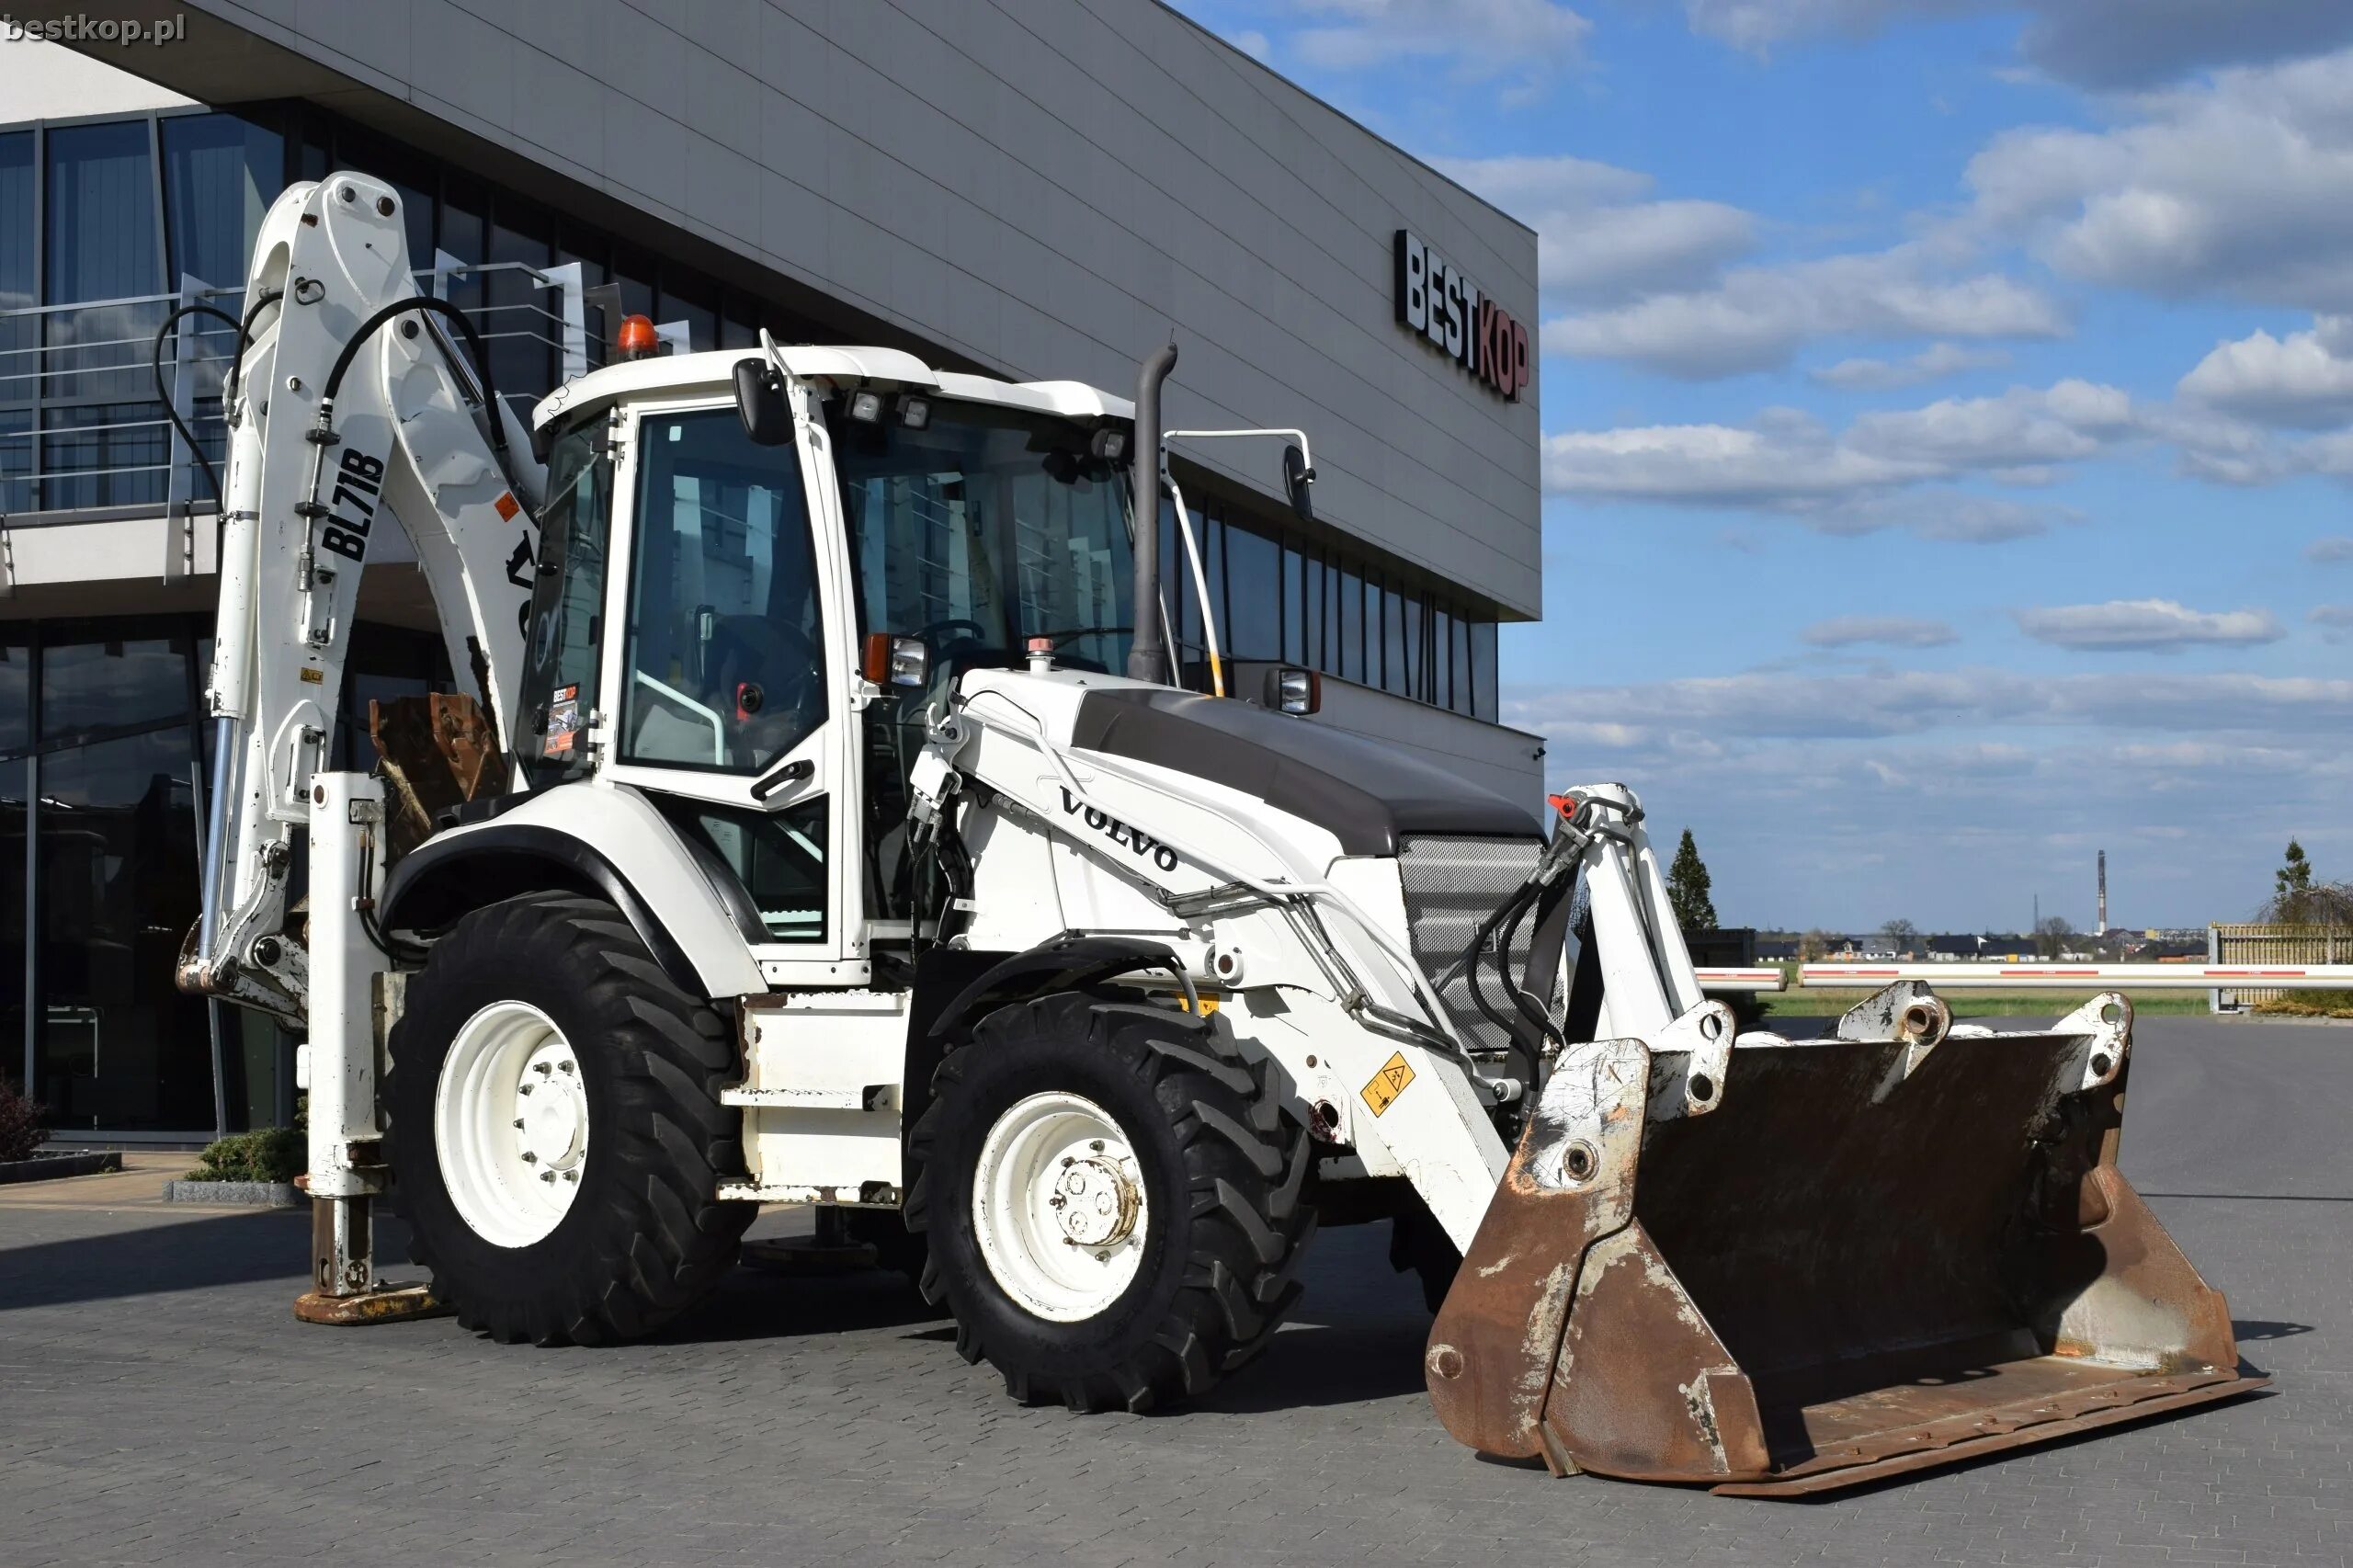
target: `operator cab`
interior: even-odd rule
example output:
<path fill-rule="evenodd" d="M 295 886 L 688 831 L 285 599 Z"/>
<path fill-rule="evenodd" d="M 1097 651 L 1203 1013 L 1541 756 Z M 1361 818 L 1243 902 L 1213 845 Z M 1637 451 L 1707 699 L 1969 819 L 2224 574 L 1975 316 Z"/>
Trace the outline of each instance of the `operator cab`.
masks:
<path fill-rule="evenodd" d="M 1065 667 L 1115 672 L 1124 667 L 1132 621 L 1128 403 L 1075 382 L 1014 383 L 942 371 L 889 349 L 790 348 L 695 354 L 616 365 L 568 383 L 535 411 L 549 473 L 513 745 L 532 789 L 585 780 L 641 790 L 682 835 L 753 947 L 769 983 L 840 978 L 913 928 L 921 880 L 906 856 L 906 771 L 921 747 L 926 710 L 968 669 L 1017 666 L 1030 638 L 1050 638 Z M 774 403 L 757 438 L 738 398 L 739 368 L 761 380 Z M 875 637 L 904 649 L 897 678 L 866 656 Z"/>

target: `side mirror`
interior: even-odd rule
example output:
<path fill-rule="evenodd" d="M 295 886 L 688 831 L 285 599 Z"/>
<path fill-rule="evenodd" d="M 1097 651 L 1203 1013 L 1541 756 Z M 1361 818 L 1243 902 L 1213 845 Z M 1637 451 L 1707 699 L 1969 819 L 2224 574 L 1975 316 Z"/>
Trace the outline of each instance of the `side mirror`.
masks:
<path fill-rule="evenodd" d="M 921 639 L 880 632 L 868 634 L 862 648 L 861 673 L 867 680 L 877 686 L 902 688 L 921 688 L 928 679 L 929 648 Z"/>
<path fill-rule="evenodd" d="M 744 358 L 735 363 L 733 377 L 738 411 L 746 437 L 756 445 L 776 446 L 789 444 L 792 437 L 792 419 L 789 397 L 774 367 L 763 358 Z"/>
<path fill-rule="evenodd" d="M 1265 683 L 1264 706 L 1276 711 L 1294 715 L 1313 714 L 1320 710 L 1320 674 L 1306 668 L 1283 666 L 1267 670 Z"/>
<path fill-rule="evenodd" d="M 1299 519 L 1304 522 L 1313 521 L 1313 505 L 1309 488 L 1315 477 L 1314 470 L 1309 466 L 1299 446 L 1295 444 L 1286 444 L 1283 456 L 1283 470 L 1285 489 L 1292 509 Z"/>

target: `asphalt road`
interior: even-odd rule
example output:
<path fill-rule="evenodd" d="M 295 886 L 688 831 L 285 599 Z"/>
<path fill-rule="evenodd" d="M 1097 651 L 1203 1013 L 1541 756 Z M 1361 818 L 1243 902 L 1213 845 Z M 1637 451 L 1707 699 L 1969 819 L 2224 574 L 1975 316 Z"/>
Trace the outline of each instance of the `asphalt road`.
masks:
<path fill-rule="evenodd" d="M 1381 1227 L 1321 1235 L 1302 1310 L 1265 1358 L 1202 1407 L 1163 1415 L 1077 1417 L 1006 1402 L 993 1372 L 961 1363 L 940 1320 L 877 1277 L 803 1282 L 740 1269 L 709 1303 L 654 1342 L 604 1351 L 500 1348 L 442 1321 L 352 1331 L 298 1326 L 286 1309 L 302 1285 L 305 1221 L 295 1214 L 204 1214 L 153 1202 L 158 1171 L 0 1191 L 0 1564 L 426 1563 L 1183 1562 L 1221 1563 L 2347 1563 L 2353 1539 L 2353 1029 L 2251 1026 L 2160 1017 L 2141 1023 L 2124 1165 L 2189 1255 L 2229 1295 L 2245 1358 L 2277 1378 L 2276 1393 L 1806 1505 L 1747 1502 L 1496 1465 L 1454 1445 L 1427 1411 L 1417 1364 L 1427 1324 L 1413 1286 L 1388 1272 Z"/>

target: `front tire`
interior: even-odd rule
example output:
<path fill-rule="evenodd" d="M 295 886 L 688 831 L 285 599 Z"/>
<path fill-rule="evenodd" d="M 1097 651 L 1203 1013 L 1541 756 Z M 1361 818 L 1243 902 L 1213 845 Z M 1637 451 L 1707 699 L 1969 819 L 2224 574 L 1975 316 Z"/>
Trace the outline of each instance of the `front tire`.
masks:
<path fill-rule="evenodd" d="M 1302 1195 L 1311 1156 L 1305 1131 L 1282 1118 L 1266 1070 L 1246 1065 L 1224 1025 L 1149 1004 L 1067 992 L 995 1011 L 942 1062 L 909 1148 L 917 1170 L 907 1217 L 929 1243 L 924 1294 L 953 1312 L 961 1355 L 996 1366 L 1015 1398 L 1090 1411 L 1120 1406 L 1136 1412 L 1203 1393 L 1261 1349 L 1300 1293 L 1292 1274 L 1315 1221 Z"/>
<path fill-rule="evenodd" d="M 719 1104 L 734 1062 L 726 1027 L 710 1006 L 672 984 L 626 920 L 608 903 L 565 894 L 535 892 L 471 912 L 436 944 L 391 1037 L 392 1159 L 418 1262 L 431 1268 L 435 1296 L 452 1304 L 461 1324 L 504 1342 L 602 1344 L 651 1334 L 699 1297 L 729 1267 L 756 1206 L 716 1201 L 721 1174 L 740 1169 L 740 1111 Z"/>

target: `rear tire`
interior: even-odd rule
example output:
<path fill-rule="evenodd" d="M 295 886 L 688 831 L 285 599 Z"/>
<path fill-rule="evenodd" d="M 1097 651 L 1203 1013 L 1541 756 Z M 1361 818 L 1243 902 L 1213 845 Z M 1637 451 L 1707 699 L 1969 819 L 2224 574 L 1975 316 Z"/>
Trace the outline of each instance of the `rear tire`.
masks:
<path fill-rule="evenodd" d="M 418 1262 L 431 1269 L 434 1294 L 453 1305 L 460 1324 L 503 1342 L 603 1344 L 653 1333 L 700 1296 L 729 1267 L 756 1206 L 714 1199 L 723 1174 L 741 1170 L 740 1112 L 719 1102 L 735 1065 L 728 1030 L 712 1007 L 673 985 L 628 922 L 608 903 L 564 894 L 535 892 L 471 912 L 435 946 L 424 971 L 408 983 L 405 1009 L 390 1040 L 391 1156 Z"/>
<path fill-rule="evenodd" d="M 1265 1068 L 1246 1065 L 1224 1024 L 1144 1004 L 1069 992 L 1000 1009 L 980 1023 L 970 1044 L 950 1051 L 934 1077 L 934 1097 L 909 1139 L 916 1171 L 906 1215 L 929 1244 L 923 1291 L 953 1312 L 963 1358 L 992 1362 L 1015 1398 L 1090 1411 L 1118 1407 L 1138 1412 L 1203 1393 L 1261 1349 L 1301 1292 L 1292 1272 L 1314 1227 L 1313 1210 L 1301 1199 L 1312 1155 L 1305 1130 L 1282 1119 Z"/>

